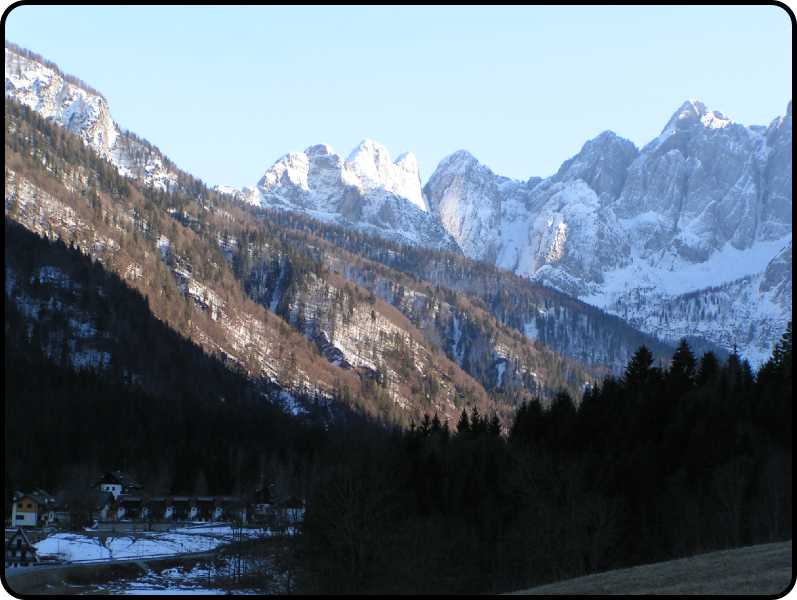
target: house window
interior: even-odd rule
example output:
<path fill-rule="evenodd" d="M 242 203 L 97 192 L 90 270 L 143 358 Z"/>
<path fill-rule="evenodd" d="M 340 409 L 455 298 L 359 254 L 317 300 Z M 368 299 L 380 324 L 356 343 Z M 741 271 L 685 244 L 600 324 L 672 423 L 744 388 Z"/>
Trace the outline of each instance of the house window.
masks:
<path fill-rule="evenodd" d="M 25 519 L 25 515 L 18 515 L 20 514 L 16 515 L 16 519 L 19 520 L 23 520 Z"/>

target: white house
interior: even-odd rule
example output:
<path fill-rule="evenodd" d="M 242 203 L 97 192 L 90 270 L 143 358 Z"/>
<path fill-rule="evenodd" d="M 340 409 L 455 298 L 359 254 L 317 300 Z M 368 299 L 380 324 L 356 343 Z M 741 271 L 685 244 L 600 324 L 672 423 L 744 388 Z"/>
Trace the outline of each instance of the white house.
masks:
<path fill-rule="evenodd" d="M 48 522 L 54 518 L 54 510 L 56 503 L 55 499 L 46 492 L 40 489 L 36 489 L 29 493 L 15 492 L 13 499 L 11 521 L 11 525 L 16 527 L 20 526 L 35 527 L 41 523 Z"/>
<path fill-rule="evenodd" d="M 96 484 L 98 491 L 111 493 L 116 500 L 122 494 L 131 494 L 139 492 L 143 487 L 127 474 L 121 471 L 115 470 L 104 474 Z"/>

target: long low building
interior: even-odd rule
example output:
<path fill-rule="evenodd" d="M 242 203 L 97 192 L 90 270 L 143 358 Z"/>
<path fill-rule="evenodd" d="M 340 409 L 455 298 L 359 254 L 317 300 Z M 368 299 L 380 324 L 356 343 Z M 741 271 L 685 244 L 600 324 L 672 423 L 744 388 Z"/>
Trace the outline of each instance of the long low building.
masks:
<path fill-rule="evenodd" d="M 300 522 L 303 518 L 304 502 L 299 497 L 273 493 L 273 484 L 261 485 L 256 491 L 244 497 L 236 495 L 210 495 L 150 494 L 129 474 L 116 470 L 100 475 L 85 493 L 60 496 L 70 498 L 71 508 L 40 488 L 27 492 L 15 492 L 12 505 L 11 527 L 37 528 L 55 525 L 81 527 L 95 523 L 161 523 L 230 521 L 244 523 L 251 519 L 257 522 L 279 524 Z"/>
<path fill-rule="evenodd" d="M 208 496 L 167 495 L 149 496 L 141 494 L 122 494 L 115 498 L 109 498 L 102 510 L 98 511 L 97 518 L 104 520 L 181 521 L 204 521 L 208 522 L 226 520 L 246 522 L 248 514 L 246 502 L 241 497 L 228 495 Z"/>

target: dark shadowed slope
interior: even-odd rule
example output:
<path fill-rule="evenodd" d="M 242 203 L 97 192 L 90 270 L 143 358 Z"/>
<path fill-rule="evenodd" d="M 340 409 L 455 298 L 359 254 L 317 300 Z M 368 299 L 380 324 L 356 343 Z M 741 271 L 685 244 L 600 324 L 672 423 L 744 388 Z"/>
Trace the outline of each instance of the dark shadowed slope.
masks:
<path fill-rule="evenodd" d="M 597 594 L 744 594 L 777 595 L 783 593 L 790 585 L 792 577 L 792 541 L 758 545 L 698 555 L 693 557 L 616 570 L 567 580 L 514 593 L 524 595 Z"/>

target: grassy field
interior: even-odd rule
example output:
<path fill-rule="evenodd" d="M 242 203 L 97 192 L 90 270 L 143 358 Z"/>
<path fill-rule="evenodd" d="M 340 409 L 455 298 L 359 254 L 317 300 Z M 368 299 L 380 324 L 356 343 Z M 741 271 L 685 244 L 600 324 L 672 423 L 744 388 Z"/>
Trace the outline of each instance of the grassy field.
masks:
<path fill-rule="evenodd" d="M 682 559 L 605 572 L 562 581 L 513 593 L 524 595 L 574 594 L 759 594 L 773 595 L 781 593 L 789 586 L 792 576 L 792 541 L 779 543 L 765 544 L 709 553 Z"/>

